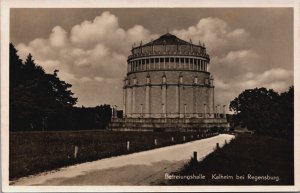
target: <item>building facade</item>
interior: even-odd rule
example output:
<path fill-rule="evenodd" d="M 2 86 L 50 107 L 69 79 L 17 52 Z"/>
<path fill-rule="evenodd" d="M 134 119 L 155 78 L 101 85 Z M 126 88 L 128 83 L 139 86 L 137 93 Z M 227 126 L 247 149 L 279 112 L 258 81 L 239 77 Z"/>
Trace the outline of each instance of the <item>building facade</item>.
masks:
<path fill-rule="evenodd" d="M 124 79 L 123 92 L 123 118 L 118 118 L 114 115 L 109 126 L 110 130 L 129 131 L 199 131 L 197 130 L 207 131 L 211 128 L 228 128 L 229 126 L 225 116 L 225 108 L 222 115 L 219 106 L 214 104 L 214 89 L 213 78 L 208 69 L 210 59 L 206 51 L 205 45 L 199 42 L 198 45 L 182 40 L 171 34 L 167 33 L 148 43 L 133 47 L 127 61 L 127 73 Z"/>
<path fill-rule="evenodd" d="M 138 117 L 153 118 L 168 117 L 172 118 L 195 117 L 214 117 L 214 90 L 213 79 L 208 69 L 210 59 L 203 44 L 196 45 L 182 40 L 171 34 L 167 33 L 159 38 L 144 45 L 141 43 L 138 47 L 133 47 L 127 61 L 128 65 L 127 71 L 127 75 L 124 80 L 123 95 L 123 110 L 126 117 Z"/>

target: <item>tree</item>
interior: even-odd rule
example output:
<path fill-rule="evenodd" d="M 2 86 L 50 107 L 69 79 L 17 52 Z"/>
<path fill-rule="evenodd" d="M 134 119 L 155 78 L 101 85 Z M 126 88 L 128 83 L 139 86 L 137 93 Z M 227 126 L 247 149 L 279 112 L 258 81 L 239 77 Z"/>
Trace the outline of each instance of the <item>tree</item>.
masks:
<path fill-rule="evenodd" d="M 291 136 L 293 135 L 294 127 L 294 88 L 292 85 L 287 92 L 284 92 L 280 94 L 280 101 L 279 99 L 280 107 L 280 111 L 279 111 L 281 119 L 281 126 L 284 130 L 284 133 L 289 136 Z"/>
<path fill-rule="evenodd" d="M 54 73 L 52 74 L 47 74 L 46 82 L 50 83 L 49 90 L 49 91 L 53 97 L 54 96 L 57 104 L 62 107 L 70 107 L 76 104 L 77 100 L 78 99 L 73 97 L 74 93 L 69 89 L 73 86 L 72 85 L 67 83 L 64 81 L 60 80 L 57 73 L 59 72 L 58 70 L 54 70 Z"/>
<path fill-rule="evenodd" d="M 261 134 L 269 134 L 273 129 L 277 127 L 276 124 L 280 118 L 278 112 L 279 111 L 278 100 L 279 95 L 272 89 L 268 90 L 265 88 L 254 88 L 256 89 L 251 89 L 243 91 L 239 96 L 232 101 L 229 106 L 230 110 L 235 112 L 235 115 L 233 116 L 233 120 L 236 124 L 240 124 L 248 128 L 248 129 L 256 131 L 256 133 Z"/>
<path fill-rule="evenodd" d="M 251 89 L 243 91 L 242 93 L 231 102 L 229 107 L 232 112 L 234 110 L 233 121 L 236 125 L 240 125 L 246 127 L 251 130 L 253 130 L 258 134 L 268 135 L 285 136 L 292 136 L 293 130 L 294 102 L 293 104 L 294 96 L 294 91 L 293 87 L 290 87 L 289 91 L 279 94 L 272 89 L 260 88 Z"/>
<path fill-rule="evenodd" d="M 17 56 L 17 51 L 11 43 L 10 45 L 10 116 L 10 128 L 14 130 L 34 129 L 34 125 L 41 125 L 42 117 L 50 113 L 58 112 L 65 108 L 70 107 L 76 104 L 78 98 L 74 98 L 70 89 L 72 85 L 60 80 L 57 75 L 58 69 L 52 74 L 47 74 L 42 67 L 36 64 L 31 54 L 29 54 L 23 64 L 18 55 Z M 37 129 L 40 126 L 36 126 Z"/>
<path fill-rule="evenodd" d="M 26 77 L 27 80 L 31 80 L 33 79 L 42 77 L 45 73 L 44 69 L 40 66 L 36 64 L 30 52 L 26 59 L 24 65 L 24 73 Z"/>
<path fill-rule="evenodd" d="M 12 43 L 10 43 L 9 46 L 9 53 L 10 51 L 9 58 L 9 70 L 10 84 L 10 88 L 14 87 L 15 85 L 19 84 L 22 78 L 21 75 L 22 75 L 21 73 L 23 66 L 22 61 L 17 54 L 17 51 Z"/>

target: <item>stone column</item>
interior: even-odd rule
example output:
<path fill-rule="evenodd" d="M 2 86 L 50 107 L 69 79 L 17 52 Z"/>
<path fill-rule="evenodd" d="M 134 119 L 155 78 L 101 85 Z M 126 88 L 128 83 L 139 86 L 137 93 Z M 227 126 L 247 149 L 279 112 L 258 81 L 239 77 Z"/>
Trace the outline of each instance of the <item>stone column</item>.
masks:
<path fill-rule="evenodd" d="M 135 96 L 135 88 L 133 85 L 132 90 L 132 109 L 131 112 L 133 116 L 135 112 L 135 99 L 136 101 Z"/>
<path fill-rule="evenodd" d="M 133 109 L 132 104 L 132 89 L 133 91 L 132 86 L 129 90 L 128 88 L 129 93 L 128 91 L 128 97 L 129 95 L 128 100 L 129 98 L 128 102 L 129 102 L 128 106 L 129 108 L 128 107 L 130 117 L 132 117 L 132 107 Z M 130 107 L 129 105 L 130 104 Z"/>
<path fill-rule="evenodd" d="M 223 105 L 223 118 L 226 118 L 226 105 Z"/>
<path fill-rule="evenodd" d="M 164 117 L 166 117 L 167 111 L 167 91 L 166 78 L 164 74 L 162 78 L 163 79 L 162 82 L 162 97 L 163 113 Z"/>
<path fill-rule="evenodd" d="M 140 116 L 143 117 L 143 104 L 140 104 Z"/>
<path fill-rule="evenodd" d="M 204 118 L 208 117 L 207 116 L 207 106 L 208 105 L 204 104 Z"/>
<path fill-rule="evenodd" d="M 165 106 L 166 105 L 162 104 L 162 117 L 165 117 Z"/>
<path fill-rule="evenodd" d="M 159 60 L 159 69 L 161 69 L 161 65 L 160 60 L 162 58 L 158 58 Z"/>
<path fill-rule="evenodd" d="M 146 91 L 145 95 L 146 93 L 145 100 L 145 113 L 146 117 L 150 117 L 149 116 L 151 112 L 150 111 L 150 80 L 151 82 L 150 77 L 150 76 L 151 75 L 147 74 L 146 81 Z"/>
<path fill-rule="evenodd" d="M 180 97 L 183 92 L 184 92 L 182 88 L 183 87 L 182 83 L 183 85 L 183 77 L 181 73 L 180 73 L 179 77 L 178 92 L 178 108 L 179 116 L 180 118 L 184 117 L 182 116 L 181 101 L 181 97 Z"/>
<path fill-rule="evenodd" d="M 127 94 L 125 86 L 123 89 L 123 110 L 125 118 L 126 116 L 126 101 L 127 95 L 126 97 Z"/>
<path fill-rule="evenodd" d="M 163 111 L 164 117 L 166 117 L 167 108 L 166 110 L 167 106 L 167 103 L 166 105 L 167 99 L 166 101 L 167 96 L 166 89 L 166 85 L 163 85 L 162 88 L 162 104 L 164 108 L 162 109 Z"/>
<path fill-rule="evenodd" d="M 219 112 L 218 105 L 216 105 L 216 118 L 219 118 Z"/>
<path fill-rule="evenodd" d="M 126 115 L 127 117 L 131 117 L 132 101 L 132 88 L 128 87 L 126 90 L 126 97 L 127 95 L 126 102 Z"/>
<path fill-rule="evenodd" d="M 148 84 L 146 87 L 146 96 L 145 101 L 146 99 L 145 104 L 145 113 L 146 117 L 149 117 L 150 113 L 150 87 Z"/>
<path fill-rule="evenodd" d="M 193 116 L 196 116 L 197 112 L 196 111 L 197 107 L 196 109 L 196 86 L 193 86 L 193 104 L 192 102 L 193 106 L 192 108 L 193 112 Z"/>
<path fill-rule="evenodd" d="M 180 88 L 179 83 L 176 87 L 176 97 L 175 95 L 176 99 L 175 98 L 176 101 L 176 111 L 178 114 L 179 116 L 180 112 Z"/>
<path fill-rule="evenodd" d="M 135 107 L 136 109 L 135 103 L 136 105 L 136 98 L 135 100 L 136 93 L 135 95 L 136 91 L 136 87 L 135 87 L 137 83 L 137 80 L 135 76 L 133 79 L 132 95 L 132 109 L 131 113 L 134 115 L 136 112 Z"/>

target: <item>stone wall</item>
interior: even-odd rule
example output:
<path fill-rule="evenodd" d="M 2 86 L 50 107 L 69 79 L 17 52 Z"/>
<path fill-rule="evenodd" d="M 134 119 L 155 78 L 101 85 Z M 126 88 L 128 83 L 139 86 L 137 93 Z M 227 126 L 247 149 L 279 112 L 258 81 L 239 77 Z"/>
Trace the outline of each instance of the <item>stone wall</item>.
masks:
<path fill-rule="evenodd" d="M 128 75 L 127 80 L 127 84 L 124 88 L 127 94 L 124 98 L 125 100 L 125 115 L 128 117 L 179 117 L 202 117 L 205 112 L 209 116 L 214 113 L 214 88 L 211 82 L 206 80 L 211 78 L 210 77 L 209 73 L 186 71 L 164 71 L 158 72 L 154 71 L 150 72 L 141 72 Z M 165 76 L 165 83 L 163 83 L 163 76 Z M 151 84 L 147 84 L 147 76 L 150 83 Z M 198 80 L 194 80 L 196 76 Z M 205 104 L 207 109 L 205 111 Z"/>
<path fill-rule="evenodd" d="M 214 128 L 224 129 L 225 130 L 229 128 L 230 126 L 226 119 L 218 118 L 191 118 L 187 119 L 177 118 L 126 118 L 122 119 L 114 118 L 109 125 L 108 129 L 112 130 L 121 131 L 154 131 L 159 129 L 161 131 L 183 131 L 181 132 L 188 131 L 207 131 L 207 129 Z"/>

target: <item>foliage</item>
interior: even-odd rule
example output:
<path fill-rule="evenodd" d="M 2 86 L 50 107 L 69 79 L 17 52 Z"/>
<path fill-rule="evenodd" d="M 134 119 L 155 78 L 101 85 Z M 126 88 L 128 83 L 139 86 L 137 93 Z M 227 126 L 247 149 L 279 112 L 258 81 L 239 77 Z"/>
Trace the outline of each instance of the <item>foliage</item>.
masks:
<path fill-rule="evenodd" d="M 235 112 L 233 117 L 233 121 L 236 125 L 240 125 L 254 131 L 258 134 L 277 135 L 291 136 L 293 132 L 293 109 L 294 91 L 293 87 L 290 87 L 289 91 L 279 94 L 272 89 L 260 88 L 250 89 L 244 91 L 230 103 L 230 110 Z"/>
<path fill-rule="evenodd" d="M 17 51 L 12 43 L 10 45 L 10 111 L 10 131 L 17 131 L 42 130 L 64 130 L 105 128 L 110 120 L 111 116 L 111 110 L 109 105 L 103 105 L 92 108 L 84 108 L 74 107 L 77 101 L 77 100 L 71 90 L 72 85 L 60 79 L 58 76 L 59 71 L 55 70 L 52 74 L 45 73 L 44 69 L 35 62 L 31 54 L 28 55 L 24 63 L 22 61 L 17 54 Z"/>

